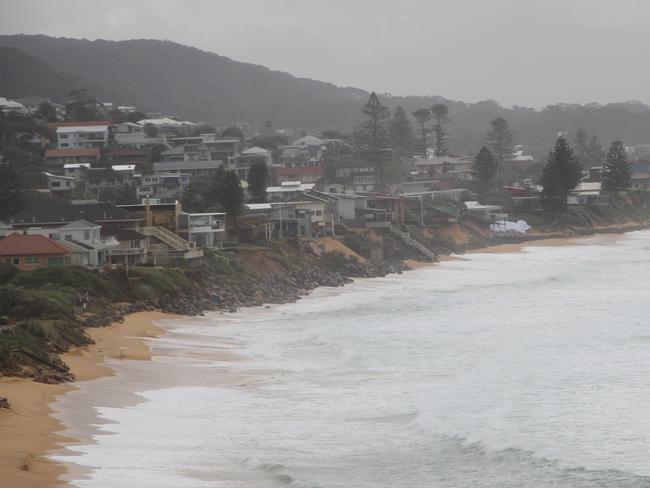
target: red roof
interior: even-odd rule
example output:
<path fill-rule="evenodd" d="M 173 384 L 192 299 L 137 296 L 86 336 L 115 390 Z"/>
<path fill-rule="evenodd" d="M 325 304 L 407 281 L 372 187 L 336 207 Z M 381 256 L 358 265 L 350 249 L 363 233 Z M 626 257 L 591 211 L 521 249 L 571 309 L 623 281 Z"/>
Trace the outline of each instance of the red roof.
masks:
<path fill-rule="evenodd" d="M 47 124 L 48 129 L 55 129 L 61 127 L 67 127 L 90 126 L 101 126 L 106 125 L 111 126 L 112 122 L 109 120 L 97 120 L 93 121 L 76 121 L 56 122 L 52 122 Z"/>
<path fill-rule="evenodd" d="M 42 255 L 62 255 L 69 254 L 69 250 L 62 245 L 53 240 L 41 235 L 26 235 L 18 233 L 14 233 L 0 240 L 0 256 Z"/>
<path fill-rule="evenodd" d="M 306 175 L 318 175 L 322 174 L 323 167 L 319 166 L 313 167 L 312 165 L 307 167 L 283 167 L 275 168 L 276 175 L 281 176 Z"/>
<path fill-rule="evenodd" d="M 45 154 L 45 158 L 70 157 L 76 157 L 74 156 L 82 157 L 86 156 L 99 158 L 100 154 L 99 148 L 66 148 L 62 149 L 48 149 Z"/>

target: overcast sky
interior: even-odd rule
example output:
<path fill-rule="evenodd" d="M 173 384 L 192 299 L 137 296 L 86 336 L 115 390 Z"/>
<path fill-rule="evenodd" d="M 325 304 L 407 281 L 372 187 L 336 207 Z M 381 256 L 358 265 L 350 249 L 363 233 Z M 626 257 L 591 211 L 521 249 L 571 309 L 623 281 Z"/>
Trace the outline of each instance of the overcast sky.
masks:
<path fill-rule="evenodd" d="M 439 95 L 456 100 L 471 101 L 493 99 L 505 105 L 543 106 L 555 102 L 602 102 L 640 100 L 650 104 L 650 0 L 205 0 L 56 0 L 0 0 L 0 33 L 40 33 L 57 36 L 112 39 L 149 38 L 166 39 L 211 51 L 231 58 L 341 85 L 401 95 Z"/>

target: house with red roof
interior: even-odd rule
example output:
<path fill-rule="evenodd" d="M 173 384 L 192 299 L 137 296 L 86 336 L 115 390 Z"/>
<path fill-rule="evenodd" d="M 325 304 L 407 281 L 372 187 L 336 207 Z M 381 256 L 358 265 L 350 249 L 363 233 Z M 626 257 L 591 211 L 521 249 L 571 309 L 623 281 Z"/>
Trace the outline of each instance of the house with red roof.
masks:
<path fill-rule="evenodd" d="M 62 168 L 66 164 L 90 164 L 92 165 L 99 161 L 100 157 L 100 148 L 66 148 L 64 149 L 48 149 L 45 154 L 45 161 L 47 166 L 51 168 L 53 167 Z"/>
<path fill-rule="evenodd" d="M 32 270 L 56 266 L 64 266 L 70 264 L 70 250 L 63 245 L 53 240 L 41 235 L 26 235 L 18 233 L 14 233 L 0 239 L 0 262 L 4 262 L 15 265 L 21 270 Z"/>

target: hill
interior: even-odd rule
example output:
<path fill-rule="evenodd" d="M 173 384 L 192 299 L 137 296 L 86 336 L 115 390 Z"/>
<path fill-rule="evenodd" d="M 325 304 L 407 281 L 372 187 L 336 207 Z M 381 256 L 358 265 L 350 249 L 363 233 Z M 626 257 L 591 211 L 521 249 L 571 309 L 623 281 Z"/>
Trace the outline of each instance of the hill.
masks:
<path fill-rule="evenodd" d="M 267 120 L 273 121 L 275 127 L 350 130 L 359 122 L 361 105 L 367 100 L 368 92 L 357 88 L 341 87 L 315 80 L 297 77 L 261 66 L 238 62 L 223 56 L 168 41 L 148 40 L 109 41 L 56 38 L 40 35 L 9 35 L 0 39 L 0 96 L 41 95 L 63 102 L 68 89 L 85 88 L 98 99 L 136 105 L 145 110 L 157 111 L 199 121 L 223 125 L 238 121 L 250 122 L 256 128 Z M 599 137 L 604 144 L 621 137 L 626 144 L 650 143 L 650 107 L 636 102 L 599 105 L 555 104 L 540 110 L 523 107 L 504 108 L 494 101 L 467 103 L 431 96 L 398 97 L 383 95 L 382 100 L 391 110 L 401 104 L 408 112 L 440 102 L 448 104 L 452 121 L 449 127 L 452 151 L 459 153 L 476 150 L 482 142 L 490 120 L 498 115 L 506 118 L 516 133 L 516 142 L 536 148 L 543 155 L 551 146 L 559 131 L 572 135 L 580 127 Z"/>

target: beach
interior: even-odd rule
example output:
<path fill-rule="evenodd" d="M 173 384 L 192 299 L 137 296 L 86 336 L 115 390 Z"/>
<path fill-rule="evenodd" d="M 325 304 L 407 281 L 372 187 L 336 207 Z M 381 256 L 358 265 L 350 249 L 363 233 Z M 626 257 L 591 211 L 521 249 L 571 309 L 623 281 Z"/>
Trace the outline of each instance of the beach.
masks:
<path fill-rule="evenodd" d="M 213 387 L 236 382 L 245 375 L 231 371 L 223 371 L 220 377 L 215 376 L 213 368 L 197 374 L 194 378 L 173 368 L 165 368 L 165 364 L 152 364 L 146 375 L 129 365 L 119 369 L 139 384 L 131 388 L 121 385 L 104 388 L 118 396 L 110 401 L 102 397 L 101 389 L 85 388 L 94 380 L 114 376 L 120 359 L 146 361 L 152 358 L 149 339 L 163 336 L 174 338 L 174 333 L 156 325 L 155 321 L 182 317 L 156 312 L 141 312 L 127 316 L 124 321 L 107 327 L 87 330 L 96 344 L 76 349 L 62 357 L 77 378 L 77 383 L 53 385 L 36 383 L 28 379 L 0 378 L 0 396 L 8 397 L 12 405 L 12 410 L 0 410 L 0 424 L 3 436 L 0 440 L 0 478 L 13 488 L 65 487 L 73 469 L 75 479 L 83 478 L 83 468 L 49 459 L 54 454 L 63 454 L 66 450 L 61 447 L 92 442 L 96 421 L 93 407 L 98 400 L 101 405 L 113 404 L 122 407 L 139 402 L 125 396 L 147 389 L 154 390 L 183 385 L 195 387 L 209 385 Z M 581 238 L 551 239 L 499 245 L 471 251 L 466 254 L 495 254 L 518 253 L 529 247 L 596 246 L 615 244 L 623 235 L 605 234 Z M 182 362 L 188 359 L 204 362 L 214 361 L 216 357 L 226 361 L 236 360 L 237 356 L 228 351 L 235 342 L 226 337 L 221 337 L 212 345 L 188 348 L 178 360 Z M 439 263 L 421 263 L 416 261 L 407 263 L 415 270 L 414 277 Z M 73 419 L 79 412 L 75 405 L 79 398 L 74 395 L 86 389 L 82 404 L 84 413 Z M 327 300 L 331 292 L 321 289 L 311 301 Z M 211 319 L 192 318 L 191 326 L 212 324 Z M 470 256 L 454 255 L 442 258 L 442 262 L 466 259 L 471 262 Z M 185 334 L 184 340 L 190 337 L 194 345 L 204 340 L 202 336 Z M 243 314 L 266 313 L 261 306 Z M 220 322 L 227 322 L 235 315 L 220 315 Z M 388 282 L 402 279 L 393 275 Z M 361 280 L 356 286 L 363 287 L 366 280 Z M 383 283 L 380 278 L 367 283 Z"/>
<path fill-rule="evenodd" d="M 0 378 L 0 395 L 8 398 L 12 409 L 0 409 L 0 478 L 5 486 L 13 488 L 56 488 L 68 485 L 57 479 L 66 473 L 66 466 L 46 458 L 47 454 L 65 444 L 76 441 L 60 434 L 66 427 L 52 415 L 53 411 L 51 405 L 58 397 L 78 388 L 78 383 L 68 383 L 52 385 L 37 383 L 30 379 L 12 378 Z M 63 360 L 69 365 L 78 382 L 114 375 L 114 370 L 104 364 L 105 359 L 112 358 L 139 360 L 150 360 L 151 354 L 148 345 L 148 339 L 159 336 L 165 331 L 154 323 L 158 319 L 177 317 L 159 312 L 139 312 L 126 317 L 124 321 L 102 328 L 87 329 L 95 344 L 76 349 L 63 356 Z"/>

